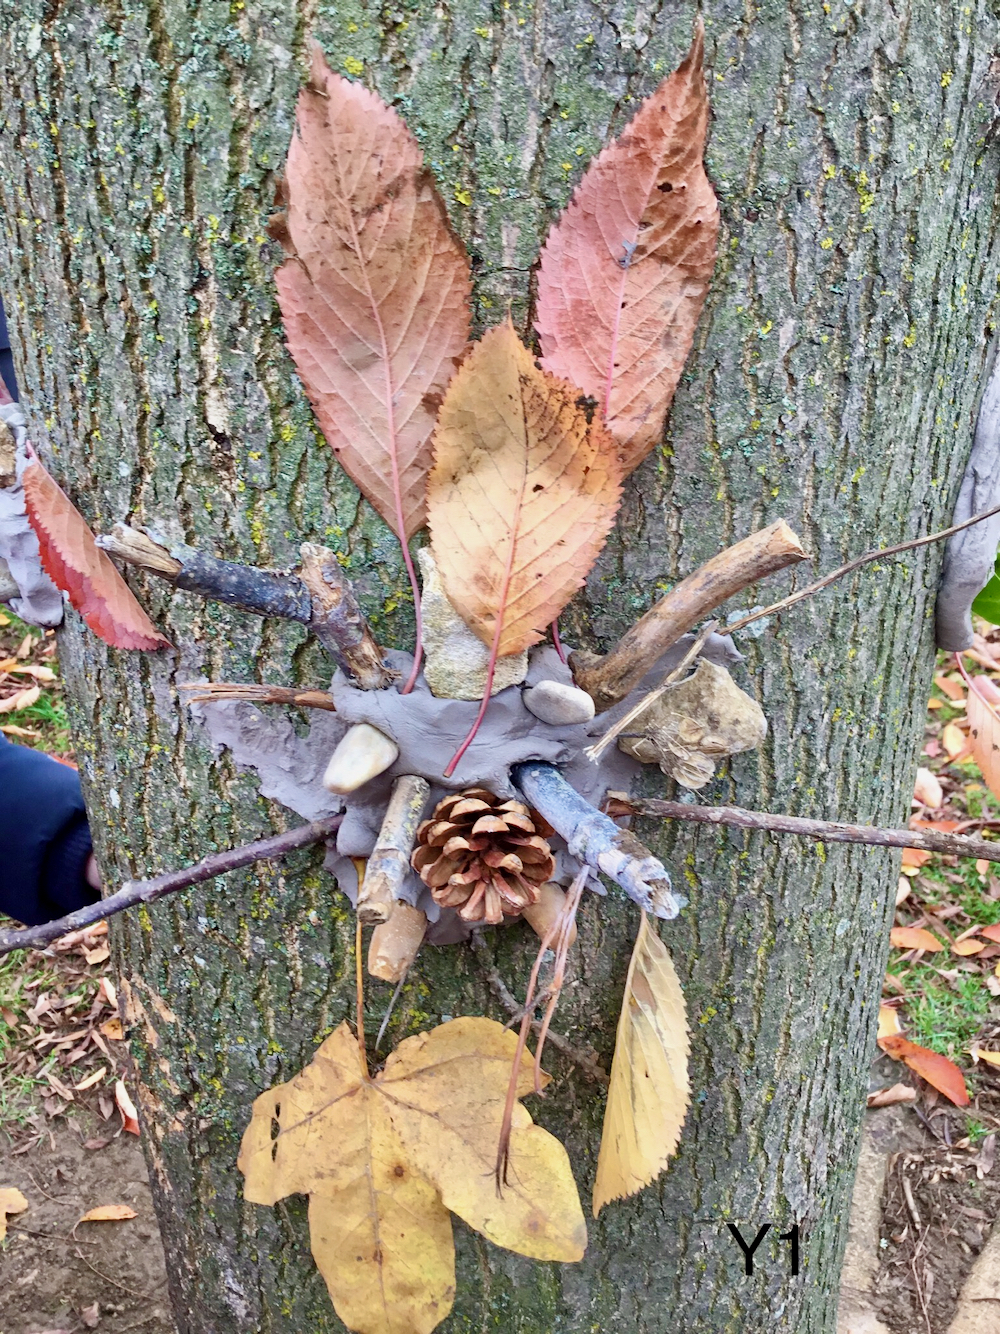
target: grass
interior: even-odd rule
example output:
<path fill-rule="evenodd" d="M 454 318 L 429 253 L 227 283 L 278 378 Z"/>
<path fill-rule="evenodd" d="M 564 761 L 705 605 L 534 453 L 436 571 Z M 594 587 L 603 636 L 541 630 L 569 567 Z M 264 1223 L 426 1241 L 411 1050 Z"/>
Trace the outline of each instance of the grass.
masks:
<path fill-rule="evenodd" d="M 912 1041 L 948 1057 L 964 1068 L 968 1064 L 968 1049 L 982 1028 L 991 998 L 978 974 L 960 975 L 951 981 L 942 978 L 933 965 L 922 962 L 897 967 L 893 972 L 907 988 L 905 1011 L 908 1022 L 907 1035 Z"/>
<path fill-rule="evenodd" d="M 0 958 L 0 1125 L 23 1124 L 33 1109 L 38 1088 L 44 1084 L 44 1070 L 56 1062 L 54 1054 L 30 1074 L 20 1073 L 10 1068 L 24 1040 L 19 1026 L 27 1023 L 27 1013 L 42 992 L 59 989 L 59 975 L 37 955 L 30 956 L 24 951 L 14 951 Z"/>
<path fill-rule="evenodd" d="M 0 612 L 0 658 L 14 657 L 30 634 L 33 642 L 23 662 L 46 666 L 57 674 L 54 682 L 40 683 L 42 693 L 35 704 L 12 713 L 0 715 L 0 725 L 10 724 L 39 734 L 33 737 L 8 734 L 8 739 L 18 744 L 24 744 L 51 754 L 71 756 L 72 744 L 61 683 L 58 679 L 58 665 L 53 632 L 39 630 L 26 624 L 11 612 Z M 31 677 L 17 678 L 17 685 L 31 685 Z"/>

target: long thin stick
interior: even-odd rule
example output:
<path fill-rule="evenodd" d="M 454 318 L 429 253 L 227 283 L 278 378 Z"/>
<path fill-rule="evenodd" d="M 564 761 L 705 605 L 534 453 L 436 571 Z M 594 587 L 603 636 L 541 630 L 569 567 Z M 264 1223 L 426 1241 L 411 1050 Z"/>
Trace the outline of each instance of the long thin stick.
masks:
<path fill-rule="evenodd" d="M 0 931 L 0 956 L 16 949 L 41 948 L 69 932 L 90 926 L 132 906 L 151 903 L 167 895 L 259 861 L 280 858 L 295 850 L 326 839 L 338 829 L 343 817 L 335 815 L 268 838 L 212 855 L 191 866 L 141 881 L 127 882 L 115 894 L 53 921 L 27 929 Z"/>
<path fill-rule="evenodd" d="M 1000 862 L 1000 843 L 965 835 L 927 830 L 889 829 L 797 817 L 732 807 L 708 807 L 656 799 L 628 799 L 611 794 L 608 809 L 610 816 L 631 815 L 657 817 L 681 821 L 711 824 L 806 837 L 825 842 L 840 842 L 889 847 L 909 847 L 927 851 Z"/>
<path fill-rule="evenodd" d="M 366 925 L 375 925 L 389 921 L 410 867 L 410 857 L 417 828 L 430 792 L 429 784 L 423 778 L 403 774 L 395 780 L 377 840 L 369 857 L 362 882 L 359 886 L 356 907 L 359 921 Z"/>
<path fill-rule="evenodd" d="M 317 689 L 302 689 L 266 684 L 251 684 L 216 682 L 201 683 L 181 683 L 178 688 L 183 691 L 201 692 L 189 695 L 187 703 L 233 700 L 260 703 L 272 703 L 319 709 L 335 712 L 335 706 L 329 692 Z"/>
<path fill-rule="evenodd" d="M 924 537 L 903 542 L 887 548 L 874 549 L 848 562 L 812 584 L 761 610 L 751 613 L 726 627 L 726 633 L 730 636 L 756 621 L 779 613 L 824 589 L 829 585 L 867 563 L 892 556 L 946 539 L 955 534 L 1000 512 L 1000 504 L 955 525 Z"/>

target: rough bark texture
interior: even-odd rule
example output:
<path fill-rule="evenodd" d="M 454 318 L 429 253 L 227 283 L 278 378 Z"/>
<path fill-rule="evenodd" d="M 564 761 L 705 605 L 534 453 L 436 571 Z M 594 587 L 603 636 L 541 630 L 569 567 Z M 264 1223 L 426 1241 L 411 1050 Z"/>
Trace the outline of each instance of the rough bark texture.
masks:
<path fill-rule="evenodd" d="M 394 545 L 319 441 L 282 344 L 264 225 L 288 141 L 309 31 L 318 35 L 334 65 L 393 99 L 419 136 L 474 257 L 479 323 L 528 316 L 538 241 L 589 157 L 688 46 L 694 0 L 516 1 L 198 0 L 0 0 L 0 265 L 33 432 L 52 468 L 100 529 L 124 519 L 245 562 L 290 562 L 303 539 L 341 550 L 383 643 L 407 643 L 410 620 Z M 725 543 L 785 515 L 825 569 L 879 540 L 889 543 L 947 521 L 968 451 L 992 315 L 1000 244 L 991 57 L 999 32 L 989 0 L 705 0 L 713 116 L 707 163 L 723 204 L 721 261 L 662 448 L 631 479 L 617 532 L 563 633 L 601 651 L 666 588 Z M 817 1332 L 834 1328 L 834 1295 L 895 878 L 893 854 L 710 829 L 670 830 L 671 847 L 648 826 L 639 831 L 665 854 L 692 906 L 664 931 L 684 981 L 694 1028 L 694 1105 L 676 1165 L 640 1198 L 605 1209 L 581 1265 L 546 1267 L 497 1251 L 459 1227 L 459 1298 L 444 1331 Z M 309 1257 L 304 1200 L 266 1210 L 243 1204 L 234 1156 L 253 1095 L 296 1071 L 351 1007 L 350 913 L 308 853 L 239 874 L 117 924 L 114 943 L 142 1078 L 141 1105 L 182 1332 L 340 1330 Z M 257 620 L 129 576 L 179 654 L 112 653 L 70 620 L 61 637 L 82 768 L 109 886 L 286 825 L 225 756 L 215 760 L 177 701 L 174 685 L 201 671 L 219 680 L 318 681 L 323 662 L 298 626 Z M 892 825 L 904 820 L 932 654 L 930 616 L 940 553 L 932 548 L 888 567 L 871 566 L 751 640 L 743 679 L 772 720 L 764 752 L 739 759 L 700 799 Z M 608 1060 L 636 913 L 618 894 L 586 903 L 573 987 L 560 1006 L 559 1026 Z M 393 1039 L 458 1012 L 500 1014 L 468 949 L 423 952 L 390 1029 Z M 603 1094 L 552 1052 L 557 1079 L 537 1115 L 569 1143 L 583 1189 L 590 1189 Z M 804 1272 L 790 1277 L 787 1244 L 765 1241 L 750 1279 L 725 1222 L 751 1235 L 767 1220 L 804 1229 Z M 535 937 L 521 926 L 493 938 L 503 977 L 520 989 Z M 391 988 L 372 985 L 368 1004 L 376 1024 Z M 813 570 L 769 582 L 769 595 Z"/>

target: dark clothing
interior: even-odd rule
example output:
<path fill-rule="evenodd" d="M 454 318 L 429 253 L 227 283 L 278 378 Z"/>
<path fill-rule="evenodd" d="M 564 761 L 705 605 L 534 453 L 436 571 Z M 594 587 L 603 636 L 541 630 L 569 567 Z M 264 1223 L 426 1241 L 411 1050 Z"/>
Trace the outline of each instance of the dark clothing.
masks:
<path fill-rule="evenodd" d="M 19 397 L 10 346 L 10 342 L 2 300 L 0 298 L 0 375 L 10 395 L 17 402 Z"/>
<path fill-rule="evenodd" d="M 0 733 L 0 911 L 31 927 L 74 911 L 100 896 L 85 879 L 86 864 L 93 849 L 77 771 L 37 751 L 11 743 Z"/>

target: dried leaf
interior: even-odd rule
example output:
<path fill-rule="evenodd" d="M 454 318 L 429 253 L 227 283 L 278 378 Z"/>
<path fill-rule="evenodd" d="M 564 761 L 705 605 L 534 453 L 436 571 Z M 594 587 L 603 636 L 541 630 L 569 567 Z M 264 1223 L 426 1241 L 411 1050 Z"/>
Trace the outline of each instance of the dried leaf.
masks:
<path fill-rule="evenodd" d="M 578 385 L 599 404 L 620 447 L 626 476 L 660 440 L 665 418 L 691 346 L 715 263 L 719 220 L 718 203 L 702 164 L 709 109 L 703 66 L 703 29 L 699 19 L 690 50 L 679 67 L 643 102 L 627 127 L 590 166 L 543 248 L 539 273 L 537 326 L 546 369 Z"/>
<path fill-rule="evenodd" d="M 489 331 L 471 351 L 451 385 L 441 409 L 434 441 L 435 459 L 428 485 L 428 515 L 435 561 L 448 597 L 471 629 L 501 655 L 516 653 L 540 641 L 548 626 L 582 584 L 613 523 L 620 495 L 618 462 L 612 440 L 596 418 L 589 424 L 577 390 L 539 370 L 509 322 Z"/>
<path fill-rule="evenodd" d="M 878 1027 L 877 1034 L 879 1041 L 884 1037 L 901 1033 L 901 1026 L 898 1011 L 895 1006 L 880 1005 L 878 1020 Z"/>
<path fill-rule="evenodd" d="M 978 1047 L 973 1047 L 970 1052 L 976 1060 L 982 1060 L 992 1065 L 1000 1067 L 1000 1052 L 987 1051 Z"/>
<path fill-rule="evenodd" d="M 969 741 L 973 757 L 987 785 L 994 796 L 1000 797 L 1000 718 L 996 715 L 1000 701 L 1000 691 L 988 677 L 981 675 L 973 678 L 975 688 L 969 690 L 967 704 L 967 715 L 969 723 Z"/>
<path fill-rule="evenodd" d="M 967 748 L 967 741 L 965 733 L 953 722 L 947 724 L 941 732 L 940 740 L 949 759 L 953 761 L 959 757 Z"/>
<path fill-rule="evenodd" d="M 932 853 L 926 850 L 906 846 L 902 851 L 901 865 L 904 871 L 920 868 L 931 858 Z"/>
<path fill-rule="evenodd" d="M 36 458 L 25 468 L 22 477 L 27 514 L 38 539 L 42 565 L 55 584 L 69 595 L 70 601 L 93 632 L 113 646 L 128 649 L 155 650 L 170 646 L 168 641 L 154 626 L 105 552 L 96 546 L 93 534 L 83 517 L 51 476 Z"/>
<path fill-rule="evenodd" d="M 943 803 L 943 792 L 940 782 L 935 774 L 926 767 L 919 767 L 917 771 L 914 793 L 914 800 L 930 808 L 936 809 L 941 807 Z"/>
<path fill-rule="evenodd" d="M 130 1134 L 140 1135 L 140 1129 L 136 1109 L 123 1081 L 119 1079 L 115 1084 L 115 1101 L 122 1119 L 123 1129 Z"/>
<path fill-rule="evenodd" d="M 892 1086 L 868 1095 L 867 1104 L 869 1108 L 875 1108 L 889 1106 L 916 1100 L 916 1091 L 913 1087 L 899 1083 Z"/>
<path fill-rule="evenodd" d="M 511 1146 L 511 1185 L 498 1197 L 493 1162 L 517 1038 L 496 1022 L 481 1018 L 461 1018 L 402 1042 L 377 1077 L 369 1079 L 350 1028 L 345 1022 L 320 1046 L 311 1064 L 292 1080 L 257 1098 L 237 1163 L 245 1176 L 246 1199 L 271 1206 L 289 1193 L 308 1193 L 312 1250 L 341 1321 L 359 1334 L 428 1334 L 448 1315 L 454 1298 L 454 1252 L 448 1208 L 496 1244 L 540 1260 L 580 1260 L 586 1245 L 586 1230 L 566 1152 L 558 1140 L 534 1124 L 522 1105 L 516 1105 Z M 526 1053 L 519 1069 L 519 1097 L 533 1090 L 533 1061 Z"/>
<path fill-rule="evenodd" d="M 100 1308 L 98 1303 L 94 1302 L 93 1304 L 80 1308 L 80 1319 L 86 1328 L 92 1329 L 98 1326 L 100 1319 Z"/>
<path fill-rule="evenodd" d="M 955 942 L 951 949 L 953 953 L 960 956 L 971 956 L 979 953 L 987 947 L 983 941 L 967 938 L 967 939 Z"/>
<path fill-rule="evenodd" d="M 593 1216 L 610 1200 L 629 1196 L 644 1188 L 663 1170 L 677 1146 L 690 1099 L 688 1068 L 689 1042 L 683 994 L 667 950 L 643 913 L 625 984 L 625 992 L 618 1027 L 593 1195 Z"/>
<path fill-rule="evenodd" d="M 77 1222 L 120 1221 L 126 1221 L 137 1217 L 136 1211 L 126 1204 L 111 1204 L 93 1208 L 83 1215 Z"/>
<path fill-rule="evenodd" d="M 931 952 L 940 951 L 946 948 L 930 932 L 922 928 L 910 927 L 893 927 L 890 932 L 890 942 L 892 946 L 904 949 L 919 949 Z"/>
<path fill-rule="evenodd" d="M 332 72 L 315 46 L 310 81 L 299 95 L 297 126 L 286 165 L 288 259 L 275 276 L 289 348 L 324 434 L 343 468 L 403 541 L 423 526 L 426 477 L 431 461 L 430 439 L 438 405 L 468 340 L 470 279 L 467 255 L 450 228 L 445 208 L 415 139 L 400 117 L 371 91 Z"/>
<path fill-rule="evenodd" d="M 996 942 L 1000 942 L 1000 923 L 986 926 L 979 929 L 979 934 L 989 940 Z"/>
<path fill-rule="evenodd" d="M 37 686 L 32 686 L 21 690 L 12 695 L 0 700 L 0 714 L 15 712 L 33 706 L 41 696 L 41 689 Z"/>
<path fill-rule="evenodd" d="M 120 1018 L 115 1017 L 101 1024 L 100 1031 L 105 1037 L 111 1040 L 119 1041 L 123 1040 L 124 1035 L 122 1023 Z"/>
<path fill-rule="evenodd" d="M 934 684 L 954 703 L 965 699 L 966 688 L 960 676 L 948 676 L 939 674 L 934 677 Z"/>
<path fill-rule="evenodd" d="M 899 1035 L 890 1035 L 879 1039 L 879 1046 L 892 1058 L 902 1062 L 958 1106 L 966 1106 L 970 1102 L 962 1073 L 954 1063 L 944 1056 L 918 1045 Z"/>
<path fill-rule="evenodd" d="M 7 1232 L 7 1218 L 21 1213 L 29 1207 L 27 1200 L 20 1190 L 10 1187 L 0 1188 L 0 1240 L 5 1239 Z"/>

